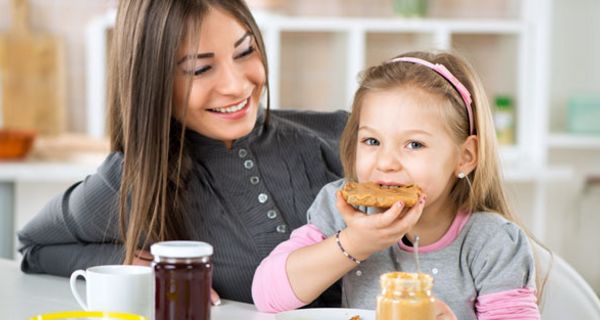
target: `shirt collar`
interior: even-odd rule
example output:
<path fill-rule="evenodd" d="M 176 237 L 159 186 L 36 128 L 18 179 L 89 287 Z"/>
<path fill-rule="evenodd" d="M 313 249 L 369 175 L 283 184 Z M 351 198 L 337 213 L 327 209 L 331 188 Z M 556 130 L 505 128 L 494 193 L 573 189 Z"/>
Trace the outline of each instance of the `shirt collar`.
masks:
<path fill-rule="evenodd" d="M 192 156 L 199 159 L 215 158 L 224 157 L 241 148 L 246 147 L 257 139 L 263 132 L 266 115 L 266 111 L 263 107 L 259 107 L 256 122 L 253 128 L 249 134 L 234 141 L 231 150 L 228 150 L 222 141 L 207 137 L 199 133 L 188 128 L 186 131 L 186 143 L 185 148 L 187 148 Z M 176 124 L 180 126 L 182 124 L 178 123 Z"/>

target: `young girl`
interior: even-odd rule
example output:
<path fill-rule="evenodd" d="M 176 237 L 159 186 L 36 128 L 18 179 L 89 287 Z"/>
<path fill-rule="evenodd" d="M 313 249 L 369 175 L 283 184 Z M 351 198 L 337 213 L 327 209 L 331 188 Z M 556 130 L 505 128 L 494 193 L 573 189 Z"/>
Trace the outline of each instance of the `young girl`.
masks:
<path fill-rule="evenodd" d="M 352 113 L 342 137 L 341 153 L 346 179 L 330 183 L 323 188 L 308 211 L 309 223 L 293 232 L 290 239 L 276 247 L 257 269 L 252 286 L 254 303 L 261 311 L 274 312 L 298 308 L 310 302 L 331 284 L 343 277 L 342 304 L 346 307 L 374 309 L 379 291 L 379 275 L 389 271 L 426 272 L 434 277 L 434 296 L 448 304 L 458 319 L 539 319 L 536 297 L 534 259 L 526 234 L 514 223 L 505 198 L 498 161 L 495 135 L 490 108 L 480 81 L 467 63 L 453 55 L 412 52 L 366 70 L 354 100 Z M 385 211 L 372 208 L 354 208 L 345 203 L 338 191 L 346 181 L 373 182 L 387 186 L 418 185 L 424 191 L 419 201 L 413 208 L 406 208 L 400 201 Z M 418 234 L 420 241 L 420 271 L 416 267 L 412 243 Z"/>

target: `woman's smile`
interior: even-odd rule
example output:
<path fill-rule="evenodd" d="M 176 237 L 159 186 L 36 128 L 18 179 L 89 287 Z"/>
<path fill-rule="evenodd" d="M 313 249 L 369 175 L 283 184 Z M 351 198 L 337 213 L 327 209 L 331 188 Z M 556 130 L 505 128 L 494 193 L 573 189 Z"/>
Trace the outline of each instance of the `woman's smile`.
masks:
<path fill-rule="evenodd" d="M 209 108 L 207 111 L 217 116 L 227 120 L 237 120 L 247 115 L 249 110 L 252 108 L 251 98 L 249 97 L 240 102 L 227 106 L 215 108 Z"/>

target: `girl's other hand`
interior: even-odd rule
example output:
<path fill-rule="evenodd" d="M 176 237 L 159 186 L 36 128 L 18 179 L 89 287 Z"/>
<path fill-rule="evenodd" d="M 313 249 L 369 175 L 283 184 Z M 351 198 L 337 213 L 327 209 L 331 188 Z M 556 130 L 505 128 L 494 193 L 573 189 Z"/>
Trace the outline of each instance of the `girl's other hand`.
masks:
<path fill-rule="evenodd" d="M 391 208 L 380 214 L 368 215 L 362 212 L 358 211 L 353 207 L 346 203 L 339 191 L 336 195 L 336 206 L 340 212 L 347 226 L 340 234 L 340 241 L 346 250 L 356 258 L 360 260 L 366 260 L 371 254 L 385 249 L 401 240 L 404 235 L 416 224 L 422 213 L 425 203 L 426 195 L 421 195 L 418 203 L 411 208 L 405 208 L 403 203 L 399 202 L 395 203 Z"/>

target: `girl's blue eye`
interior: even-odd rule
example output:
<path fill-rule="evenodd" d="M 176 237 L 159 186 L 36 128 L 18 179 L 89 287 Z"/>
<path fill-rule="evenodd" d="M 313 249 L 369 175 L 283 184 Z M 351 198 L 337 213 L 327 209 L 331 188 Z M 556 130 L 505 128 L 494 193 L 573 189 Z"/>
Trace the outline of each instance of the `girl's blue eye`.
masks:
<path fill-rule="evenodd" d="M 241 53 L 237 56 L 235 58 L 237 59 L 245 57 L 251 55 L 255 50 L 256 49 L 252 46 L 250 46 L 250 47 Z"/>
<path fill-rule="evenodd" d="M 367 145 L 373 146 L 377 146 L 381 144 L 380 143 L 377 139 L 371 138 L 364 138 L 361 142 Z"/>
<path fill-rule="evenodd" d="M 425 146 L 421 143 L 416 141 L 410 141 L 407 146 L 409 149 L 413 149 L 415 150 L 423 148 Z"/>

